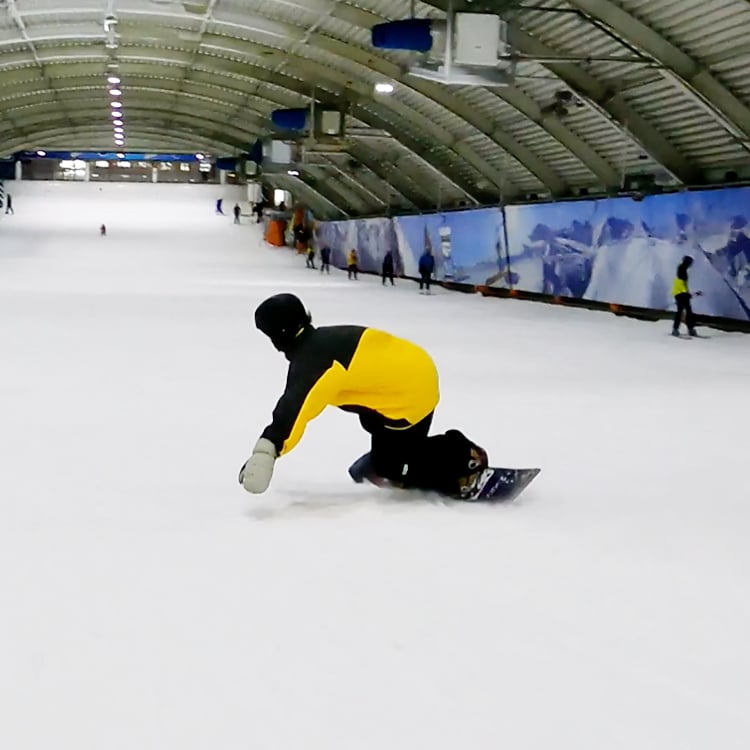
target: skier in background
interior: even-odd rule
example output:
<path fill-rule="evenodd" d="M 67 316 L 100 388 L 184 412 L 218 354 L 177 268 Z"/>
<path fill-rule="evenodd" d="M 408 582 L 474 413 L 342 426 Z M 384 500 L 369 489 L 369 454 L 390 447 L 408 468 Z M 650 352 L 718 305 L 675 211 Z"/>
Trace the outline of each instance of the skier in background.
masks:
<path fill-rule="evenodd" d="M 100 235 L 102 236 L 106 236 L 107 232 L 106 226 L 105 224 L 101 224 L 100 229 Z"/>
<path fill-rule="evenodd" d="M 347 260 L 348 274 L 348 278 L 351 279 L 357 280 L 358 268 L 358 255 L 356 249 L 353 248 L 349 251 Z"/>
<path fill-rule="evenodd" d="M 674 319 L 672 334 L 674 336 L 680 336 L 679 328 L 684 314 L 684 321 L 687 327 L 690 336 L 695 337 L 698 335 L 695 329 L 695 318 L 690 301 L 693 295 L 690 293 L 688 283 L 688 271 L 693 262 L 693 258 L 689 256 L 684 256 L 681 262 L 678 266 L 672 292 L 674 297 L 677 308 Z M 695 296 L 701 296 L 702 292 L 698 291 Z"/>
<path fill-rule="evenodd" d="M 327 246 L 324 245 L 320 250 L 321 266 L 320 270 L 322 274 L 324 271 L 330 275 L 330 261 L 331 249 Z"/>
<path fill-rule="evenodd" d="M 8 214 L 14 215 L 14 211 L 12 203 L 12 197 L 10 193 L 6 194 L 6 209 L 5 213 Z"/>
<path fill-rule="evenodd" d="M 223 215 L 223 210 L 222 208 L 223 200 L 224 199 L 220 198 L 216 201 L 215 213 L 218 214 Z"/>
<path fill-rule="evenodd" d="M 392 286 L 394 285 L 394 263 L 392 251 L 388 250 L 383 258 L 382 267 L 382 284 L 386 285 L 386 279 L 389 279 Z"/>
<path fill-rule="evenodd" d="M 315 253 L 314 247 L 310 244 L 307 249 L 306 266 L 308 268 L 315 269 L 314 261 Z"/>
<path fill-rule="evenodd" d="M 369 473 L 354 479 L 387 480 L 401 487 L 434 491 L 459 498 L 467 495 L 488 463 L 486 452 L 455 429 L 428 438 L 428 433 L 439 398 L 438 375 L 433 361 L 423 349 L 410 342 L 379 330 L 353 325 L 343 325 L 315 328 L 310 315 L 299 298 L 291 294 L 277 294 L 265 300 L 255 311 L 255 325 L 290 362 L 285 389 L 274 409 L 271 423 L 263 430 L 250 457 L 240 469 L 239 481 L 249 493 L 262 493 L 269 487 L 276 459 L 290 452 L 300 441 L 308 423 L 330 405 L 358 415 L 362 428 L 371 435 L 371 451 L 366 455 Z"/>
<path fill-rule="evenodd" d="M 239 205 L 240 204 L 235 204 L 233 208 L 234 220 L 235 225 L 240 223 L 240 219 L 241 209 Z"/>
<path fill-rule="evenodd" d="M 435 259 L 430 249 L 428 247 L 420 257 L 418 269 L 420 274 L 419 288 L 421 293 L 424 287 L 428 295 L 430 292 L 430 284 L 435 265 Z"/>

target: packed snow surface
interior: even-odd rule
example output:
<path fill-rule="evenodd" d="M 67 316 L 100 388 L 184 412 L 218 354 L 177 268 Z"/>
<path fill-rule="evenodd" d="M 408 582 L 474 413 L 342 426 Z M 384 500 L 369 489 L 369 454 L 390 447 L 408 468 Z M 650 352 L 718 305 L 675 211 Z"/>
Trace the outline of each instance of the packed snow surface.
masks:
<path fill-rule="evenodd" d="M 306 270 L 303 256 L 264 246 L 258 227 L 213 214 L 216 188 L 164 186 L 13 185 L 16 215 L 0 221 L 0 743 L 6 750 L 456 750 L 746 749 L 750 744 L 750 491 L 747 478 L 750 337 L 715 331 L 702 340 L 673 340 L 667 323 L 644 323 L 593 312 L 444 292 L 422 297 L 412 281 L 383 289 L 379 280 Z M 247 495 L 236 478 L 283 387 L 287 363 L 253 327 L 253 309 L 268 295 L 282 291 L 300 294 L 319 324 L 353 323 L 376 326 L 414 340 L 432 353 L 440 370 L 442 397 L 434 428 L 459 427 L 488 450 L 494 464 L 543 468 L 541 474 L 513 506 L 480 507 L 406 498 L 350 482 L 345 470 L 369 445 L 354 416 L 329 409 L 315 421 L 293 453 L 278 461 L 271 489 L 263 496 Z"/>

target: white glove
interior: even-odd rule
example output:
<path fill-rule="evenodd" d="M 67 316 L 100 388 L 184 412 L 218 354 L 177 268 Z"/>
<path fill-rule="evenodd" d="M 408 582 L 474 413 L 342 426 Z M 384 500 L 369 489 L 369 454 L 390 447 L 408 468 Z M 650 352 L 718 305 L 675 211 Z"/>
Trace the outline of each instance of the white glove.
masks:
<path fill-rule="evenodd" d="M 258 494 L 263 493 L 268 487 L 272 477 L 274 465 L 277 455 L 276 447 L 271 441 L 265 438 L 260 438 L 254 447 L 252 456 L 246 461 L 239 473 L 239 481 L 247 492 Z"/>

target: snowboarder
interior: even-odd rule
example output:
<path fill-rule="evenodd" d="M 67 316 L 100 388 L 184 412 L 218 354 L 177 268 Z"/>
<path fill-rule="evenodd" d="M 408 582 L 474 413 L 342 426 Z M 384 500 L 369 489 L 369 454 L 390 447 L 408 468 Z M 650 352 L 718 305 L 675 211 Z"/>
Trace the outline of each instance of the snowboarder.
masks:
<path fill-rule="evenodd" d="M 306 267 L 314 270 L 316 268 L 314 264 L 315 251 L 313 246 L 309 245 L 307 250 L 306 263 Z"/>
<path fill-rule="evenodd" d="M 430 283 L 435 264 L 435 260 L 430 249 L 428 247 L 424 252 L 420 258 L 419 263 L 419 271 L 420 275 L 419 288 L 421 293 L 424 287 L 428 295 L 430 292 Z"/>
<path fill-rule="evenodd" d="M 330 405 L 358 415 L 362 428 L 371 435 L 370 464 L 375 475 L 401 487 L 438 492 L 460 498 L 488 465 L 486 452 L 457 430 L 427 437 L 439 398 L 438 375 L 433 361 L 424 350 L 410 342 L 379 330 L 352 325 L 344 325 L 316 328 L 300 299 L 291 294 L 277 294 L 265 300 L 255 311 L 255 325 L 290 362 L 285 390 L 275 407 L 271 423 L 264 429 L 249 458 L 240 469 L 239 481 L 249 493 L 262 493 L 269 487 L 276 460 L 291 451 L 299 442 L 308 423 Z"/>
<path fill-rule="evenodd" d="M 106 236 L 107 232 L 107 229 L 105 224 L 103 222 L 100 227 L 100 235 L 102 236 Z"/>
<path fill-rule="evenodd" d="M 695 318 L 690 301 L 693 295 L 690 293 L 688 283 L 688 270 L 691 266 L 693 262 L 693 258 L 689 256 L 684 256 L 677 269 L 672 291 L 677 308 L 674 319 L 673 326 L 672 335 L 679 337 L 680 335 L 679 329 L 684 315 L 684 320 L 691 337 L 697 337 L 698 335 L 695 329 Z M 695 296 L 701 296 L 702 292 L 698 291 Z"/>
<path fill-rule="evenodd" d="M 223 215 L 223 210 L 222 206 L 223 204 L 223 200 L 224 199 L 220 198 L 216 201 L 215 213 L 219 215 Z"/>
<path fill-rule="evenodd" d="M 233 208 L 234 222 L 236 224 L 240 224 L 240 219 L 241 209 L 239 204 L 235 204 Z"/>
<path fill-rule="evenodd" d="M 382 284 L 386 285 L 386 279 L 389 279 L 392 286 L 394 285 L 394 263 L 392 251 L 388 250 L 383 258 L 382 267 Z"/>

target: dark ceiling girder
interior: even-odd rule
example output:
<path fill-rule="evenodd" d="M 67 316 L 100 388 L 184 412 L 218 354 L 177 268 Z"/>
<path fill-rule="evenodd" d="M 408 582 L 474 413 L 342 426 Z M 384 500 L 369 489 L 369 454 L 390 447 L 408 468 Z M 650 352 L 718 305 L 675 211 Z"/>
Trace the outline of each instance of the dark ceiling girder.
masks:
<path fill-rule="evenodd" d="M 373 113 L 369 107 L 358 105 L 348 108 L 351 114 L 369 125 L 389 132 L 407 148 L 412 151 L 446 180 L 476 204 L 495 200 L 492 194 L 477 188 L 474 183 L 458 175 L 452 175 L 451 170 L 433 150 L 406 133 L 397 115 L 395 128 L 391 121 Z M 304 71 L 298 71 L 299 77 L 275 72 L 248 62 L 229 60 L 220 56 L 202 53 L 197 56 L 198 66 L 204 65 L 204 73 L 210 73 L 217 69 L 236 77 L 252 81 L 259 80 L 309 97 L 312 89 L 304 80 Z M 125 46 L 121 48 L 120 60 L 121 68 L 131 64 L 157 65 L 162 64 L 179 66 L 184 63 L 184 55 L 169 49 L 146 47 Z M 345 83 L 341 74 L 321 67 L 321 71 L 316 72 L 318 86 L 323 90 L 326 100 L 338 106 L 346 105 L 350 99 L 347 95 Z M 460 158 L 461 145 L 449 139 L 448 143 L 452 144 Z M 68 47 L 70 63 L 81 61 L 75 59 Z M 151 56 L 153 52 L 158 52 L 160 57 Z M 15 64 L 21 64 L 25 60 L 19 59 Z"/>
<path fill-rule="evenodd" d="M 0 79 L 0 101 L 9 88 L 13 91 L 20 91 L 29 90 L 30 82 L 22 80 L 9 84 L 1 85 L 4 79 Z M 274 91 L 270 92 L 264 89 L 256 94 L 257 98 L 275 103 L 288 104 L 288 96 L 278 97 Z M 82 75 L 83 71 L 76 69 L 77 76 L 66 76 L 55 79 L 66 83 L 81 79 L 87 80 L 92 78 L 91 74 Z M 241 150 L 245 150 L 249 141 L 256 136 L 249 133 L 240 139 L 233 140 L 235 147 Z M 237 85 L 236 80 L 229 79 L 214 72 L 197 71 L 215 81 L 221 78 L 232 81 L 233 86 Z M 161 98 L 162 94 L 169 95 L 172 90 L 146 89 L 136 86 L 133 90 L 137 92 L 146 91 L 154 92 Z M 253 119 L 261 131 L 267 124 L 267 120 L 263 118 L 250 118 L 246 115 L 244 120 Z M 66 89 L 82 92 L 81 96 L 86 96 L 87 86 L 83 84 L 79 86 L 67 86 Z M 228 90 L 226 82 L 222 83 L 214 83 L 212 88 Z M 190 84 L 197 87 L 210 85 L 202 81 L 195 81 L 191 80 Z M 144 79 L 164 80 L 164 77 L 150 76 L 145 76 Z M 238 95 L 243 96 L 247 94 L 246 90 L 236 89 Z M 215 128 L 228 121 L 222 119 L 221 123 L 213 121 Z M 37 93 L 41 95 L 46 91 L 41 89 L 36 92 L 29 92 L 33 95 Z M 358 148 L 360 152 L 366 150 L 361 144 Z M 80 68 L 83 66 L 72 64 L 72 68 Z M 193 112 L 193 116 L 197 116 L 198 112 Z M 136 79 L 131 77 L 131 81 Z"/>
<path fill-rule="evenodd" d="M 699 184 L 703 182 L 703 175 L 669 140 L 655 129 L 653 125 L 635 111 L 618 92 L 614 91 L 579 66 L 571 63 L 547 63 L 542 64 L 563 81 L 572 90 L 637 143 L 657 162 L 684 184 Z M 512 25 L 511 30 L 511 39 L 514 45 L 521 53 L 538 58 L 548 58 L 559 57 L 559 51 L 529 34 L 517 25 Z M 490 0 L 481 0 L 468 4 L 456 1 L 455 10 L 483 10 L 494 13 L 497 6 Z M 424 0 L 429 4 L 446 12 L 448 0 Z"/>
<path fill-rule="evenodd" d="M 489 138 L 523 164 L 552 192 L 563 194 L 568 191 L 566 184 L 542 159 L 493 124 L 490 119 L 477 112 L 466 102 L 448 92 L 445 87 L 404 75 L 398 66 L 358 46 L 319 32 L 310 32 L 301 27 L 280 21 L 270 19 L 243 27 L 240 22 L 229 24 L 216 19 L 211 26 L 221 33 L 203 33 L 203 44 L 218 50 L 230 50 L 246 55 L 254 48 L 279 50 L 265 40 L 270 34 L 272 42 L 277 44 L 277 37 L 301 41 L 328 52 L 334 58 L 338 57 L 367 71 L 374 71 L 401 82 L 401 88 L 421 94 L 461 119 Z M 466 144 L 458 143 L 453 148 L 478 171 L 499 188 L 503 185 L 502 177 L 498 177 L 495 171 L 488 168 L 483 159 Z M 401 103 L 396 95 L 380 101 L 382 105 L 400 112 L 405 119 L 416 120 L 420 117 L 417 110 Z M 313 73 L 316 81 L 321 68 L 317 62 L 288 50 L 282 50 L 285 60 L 294 60 Z M 356 76 L 348 85 L 358 96 L 376 100 L 371 88 L 359 84 Z M 428 120 L 421 125 L 439 141 L 443 134 L 434 129 Z M 307 1 L 296 6 L 309 11 L 311 4 Z M 134 19 L 129 23 L 137 27 L 140 22 Z M 254 40 L 237 36 L 242 33 Z"/>
<path fill-rule="evenodd" d="M 406 177 L 400 173 L 398 169 L 393 169 L 384 161 L 374 156 L 369 150 L 364 150 L 356 142 L 350 150 L 351 157 L 360 162 L 373 174 L 388 185 L 394 192 L 402 197 L 417 210 L 426 210 L 432 205 L 426 202 L 422 193 L 415 191 Z"/>
<path fill-rule="evenodd" d="M 303 198 L 307 198 L 310 204 L 314 203 L 322 208 L 319 214 L 319 218 L 334 219 L 345 219 L 349 216 L 343 210 L 315 188 L 308 184 L 302 176 L 295 177 L 280 173 L 270 173 L 264 177 L 272 185 L 291 192 L 298 190 L 302 193 Z"/>
<path fill-rule="evenodd" d="M 607 187 L 619 186 L 620 179 L 618 171 L 563 123 L 555 114 L 543 114 L 536 102 L 519 88 L 513 86 L 493 90 L 498 97 L 545 130 L 589 169 Z M 546 177 L 536 172 L 539 158 L 527 149 L 523 153 L 515 148 L 516 142 L 508 143 L 506 134 L 484 118 L 471 122 L 531 171 L 544 183 L 549 177 L 549 168 L 545 165 Z M 370 11 L 339 3 L 331 12 L 331 16 L 357 27 L 366 29 L 390 19 Z M 436 90 L 441 88 L 439 84 L 423 82 L 411 76 L 405 76 L 396 65 L 389 63 L 390 67 L 388 74 L 397 81 L 407 81 L 409 85 L 429 96 Z M 457 97 L 451 96 L 451 108 L 457 104 L 464 115 L 471 105 Z M 281 0 L 283 4 L 292 7 L 308 7 L 311 0 Z M 552 192 L 562 194 L 568 191 L 567 187 L 559 184 L 555 185 L 553 176 Z M 526 154 L 531 154 L 531 162 L 525 162 Z M 442 9 L 447 9 L 447 1 Z M 438 7 L 438 3 L 429 3 Z"/>
<path fill-rule="evenodd" d="M 717 121 L 727 128 L 735 138 L 744 138 L 750 146 L 750 109 L 704 67 L 650 26 L 609 0 L 567 0 L 572 6 L 582 11 L 585 15 L 602 23 L 636 47 L 649 55 L 660 64 L 662 73 L 670 75 L 708 105 Z"/>

